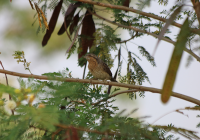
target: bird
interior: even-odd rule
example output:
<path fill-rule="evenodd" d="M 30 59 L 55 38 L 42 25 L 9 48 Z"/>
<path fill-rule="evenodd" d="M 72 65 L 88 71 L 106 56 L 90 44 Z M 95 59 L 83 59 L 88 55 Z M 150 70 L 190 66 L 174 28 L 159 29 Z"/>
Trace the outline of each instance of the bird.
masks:
<path fill-rule="evenodd" d="M 88 68 L 92 75 L 93 75 L 94 79 L 98 79 L 107 81 L 108 80 L 115 82 L 117 82 L 112 76 L 111 70 L 110 69 L 106 63 L 102 61 L 99 57 L 95 55 L 90 53 L 91 54 L 87 54 L 83 57 L 88 61 L 89 65 L 88 63 Z"/>

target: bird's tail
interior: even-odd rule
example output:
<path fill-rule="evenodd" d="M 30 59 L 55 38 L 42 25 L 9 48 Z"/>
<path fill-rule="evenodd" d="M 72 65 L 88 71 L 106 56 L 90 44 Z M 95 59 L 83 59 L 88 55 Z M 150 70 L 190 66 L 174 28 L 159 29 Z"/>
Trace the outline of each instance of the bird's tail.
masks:
<path fill-rule="evenodd" d="M 110 94 L 111 89 L 112 85 L 109 85 L 108 88 L 107 94 Z M 115 80 L 117 79 L 114 78 L 111 78 L 112 83 L 113 82 L 119 82 Z"/>
<path fill-rule="evenodd" d="M 111 78 L 111 81 L 114 82 L 119 82 L 115 80 L 117 79 Z"/>

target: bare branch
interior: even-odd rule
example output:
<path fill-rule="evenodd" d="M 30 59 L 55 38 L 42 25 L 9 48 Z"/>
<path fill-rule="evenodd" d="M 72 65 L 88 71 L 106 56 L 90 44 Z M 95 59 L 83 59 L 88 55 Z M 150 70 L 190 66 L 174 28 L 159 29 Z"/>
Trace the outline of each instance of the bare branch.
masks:
<path fill-rule="evenodd" d="M 17 76 L 25 78 L 33 78 L 43 80 L 52 80 L 68 82 L 73 82 L 88 83 L 95 84 L 110 85 L 119 87 L 123 87 L 132 89 L 136 89 L 140 91 L 149 91 L 153 93 L 160 93 L 161 91 L 161 89 L 154 88 L 142 86 L 129 84 L 120 83 L 107 81 L 103 81 L 87 79 L 83 79 L 67 78 L 52 77 L 42 76 L 30 74 L 24 74 L 11 71 L 7 71 L 7 70 L 0 69 L 0 73 L 8 74 L 9 75 Z M 172 96 L 175 97 L 182 99 L 195 104 L 200 105 L 200 100 L 198 100 L 194 98 L 178 93 L 174 92 L 172 92 Z M 131 92 L 133 92 L 132 90 Z"/>

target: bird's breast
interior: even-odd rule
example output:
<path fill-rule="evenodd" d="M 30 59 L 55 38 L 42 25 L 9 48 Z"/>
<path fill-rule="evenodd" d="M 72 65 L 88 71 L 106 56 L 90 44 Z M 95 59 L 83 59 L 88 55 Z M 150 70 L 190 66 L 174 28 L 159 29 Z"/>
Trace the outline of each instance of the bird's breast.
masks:
<path fill-rule="evenodd" d="M 98 64 L 96 63 L 98 62 L 92 61 L 87 61 L 89 62 L 88 67 L 90 71 L 90 72 L 95 70 Z"/>
<path fill-rule="evenodd" d="M 111 76 L 105 71 L 104 70 L 102 66 L 100 64 L 99 66 L 97 62 L 89 62 L 88 67 L 91 73 L 95 78 L 103 80 L 106 79 L 111 79 Z"/>

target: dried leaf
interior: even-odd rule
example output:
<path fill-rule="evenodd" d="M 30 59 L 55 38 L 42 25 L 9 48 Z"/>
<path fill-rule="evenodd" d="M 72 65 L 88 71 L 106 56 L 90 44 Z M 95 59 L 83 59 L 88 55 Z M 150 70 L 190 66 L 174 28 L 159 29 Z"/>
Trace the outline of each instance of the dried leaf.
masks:
<path fill-rule="evenodd" d="M 60 35 L 61 35 L 65 32 L 65 28 L 64 21 L 60 29 L 57 34 Z"/>
<path fill-rule="evenodd" d="M 59 14 L 62 6 L 63 0 L 60 0 L 60 2 L 58 4 L 55 8 L 51 17 L 49 24 L 49 30 L 46 29 L 46 34 L 45 34 L 42 42 L 42 46 L 45 46 L 50 38 L 52 33 L 53 33 L 54 30 L 56 25 Z"/>
<path fill-rule="evenodd" d="M 67 33 L 67 29 L 71 22 L 74 14 L 76 10 L 76 8 L 80 6 L 81 4 L 81 2 L 78 2 L 74 4 L 70 4 L 65 14 L 64 22 L 63 23 L 58 33 L 58 35 L 62 35 L 66 30 Z"/>
<path fill-rule="evenodd" d="M 41 21 L 40 17 L 42 17 L 44 24 L 47 30 L 48 29 L 49 29 L 47 22 L 47 20 L 42 10 L 38 7 L 37 3 L 34 3 L 36 10 L 38 14 L 38 18 L 40 26 L 41 28 Z"/>
<path fill-rule="evenodd" d="M 69 29 L 70 35 L 74 32 L 74 30 L 78 23 L 80 18 L 79 15 L 79 13 L 74 17 Z"/>
<path fill-rule="evenodd" d="M 184 48 L 185 48 L 188 37 L 190 35 L 189 26 L 188 18 L 187 18 L 181 28 L 181 30 L 178 36 L 177 41 L 175 44 L 175 46 L 170 62 L 169 66 L 165 79 L 162 90 L 161 95 L 161 99 L 163 103 L 169 102 L 168 101 L 172 93 L 172 91 L 174 83 L 176 76 L 176 75 L 180 62 Z"/>
<path fill-rule="evenodd" d="M 180 13 L 182 6 L 181 6 L 177 8 L 166 22 L 165 26 L 164 26 L 159 34 L 157 43 L 153 53 L 153 57 L 154 56 L 157 49 L 158 45 L 160 41 L 163 37 L 163 36 L 167 30 L 170 25 L 171 25 L 178 14 Z"/>
<path fill-rule="evenodd" d="M 79 50 L 78 59 L 79 59 L 87 53 L 88 48 L 91 48 L 94 40 L 94 36 L 93 35 L 96 29 L 95 30 L 95 25 L 91 14 L 89 14 L 89 11 L 87 11 L 83 20 L 82 27 L 81 36 L 81 40 Z"/>
<path fill-rule="evenodd" d="M 40 13 L 41 18 L 42 17 L 44 24 L 47 30 L 48 29 L 49 29 L 47 22 L 47 18 L 46 18 L 44 13 L 43 12 L 38 6 L 35 2 L 35 6 L 38 13 Z"/>
<path fill-rule="evenodd" d="M 34 3 L 38 16 L 39 26 L 41 27 L 42 26 L 40 16 L 40 10 L 39 12 L 38 7 L 36 3 Z"/>

